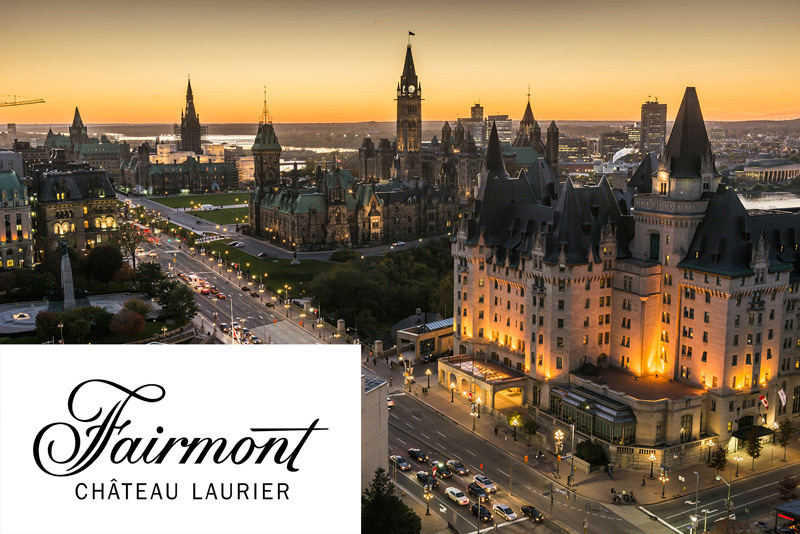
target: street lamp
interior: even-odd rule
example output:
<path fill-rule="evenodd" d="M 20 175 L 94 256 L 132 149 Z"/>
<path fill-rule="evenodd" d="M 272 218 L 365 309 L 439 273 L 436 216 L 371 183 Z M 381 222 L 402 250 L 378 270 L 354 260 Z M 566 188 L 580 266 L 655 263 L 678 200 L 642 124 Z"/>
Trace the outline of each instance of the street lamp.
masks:
<path fill-rule="evenodd" d="M 517 439 L 517 428 L 520 424 L 520 422 L 521 416 L 517 415 L 517 417 L 514 417 L 510 422 L 513 428 L 513 436 L 515 442 Z"/>
<path fill-rule="evenodd" d="M 165 326 L 163 326 L 161 330 L 162 330 L 163 334 L 163 338 L 166 338 L 167 327 Z"/>
<path fill-rule="evenodd" d="M 477 405 L 478 417 L 480 419 L 481 409 L 482 400 L 479 396 L 476 400 Z"/>
<path fill-rule="evenodd" d="M 451 403 L 455 402 L 454 401 L 454 397 L 455 383 L 451 383 L 450 387 L 451 391 Z"/>
<path fill-rule="evenodd" d="M 666 472 L 663 472 L 659 478 L 659 479 L 662 483 L 662 499 L 665 498 L 665 487 L 666 483 L 669 479 L 667 476 Z"/>
<path fill-rule="evenodd" d="M 425 374 L 427 375 L 427 387 L 429 390 L 430 386 L 430 382 L 431 370 L 429 369 L 427 369 Z"/>
<path fill-rule="evenodd" d="M 696 534 L 697 530 L 697 525 L 698 517 L 694 515 L 689 517 L 692 522 L 692 530 L 693 534 Z"/>
<path fill-rule="evenodd" d="M 60 330 L 60 344 L 64 344 L 63 329 L 63 322 L 59 322 L 58 326 Z"/>
<path fill-rule="evenodd" d="M 560 455 L 562 443 L 563 442 L 564 434 L 560 429 L 555 432 L 556 447 L 557 461 L 556 478 L 560 478 L 560 467 L 561 455 Z"/>
<path fill-rule="evenodd" d="M 654 462 L 656 459 L 656 457 L 654 453 L 650 453 L 649 459 L 651 462 L 651 466 L 650 477 L 649 477 L 651 480 L 654 479 L 654 475 L 653 471 L 654 467 Z"/>
<path fill-rule="evenodd" d="M 426 501 L 426 515 L 431 515 L 430 512 L 430 501 L 432 497 L 432 493 L 430 490 L 430 485 L 425 485 L 424 490 L 424 497 Z"/>
<path fill-rule="evenodd" d="M 710 460 L 712 445 L 713 447 L 713 439 L 709 438 L 706 442 L 706 444 L 708 447 L 708 452 L 707 463 L 710 463 L 711 459 Z"/>
<path fill-rule="evenodd" d="M 473 426 L 472 424 L 473 433 L 476 429 L 476 425 L 477 413 L 476 404 L 477 403 L 473 402 L 470 407 L 470 416 L 471 414 L 473 421 Z"/>
<path fill-rule="evenodd" d="M 737 464 L 736 463 L 737 467 L 735 475 L 737 477 L 739 477 L 739 466 L 740 462 L 744 459 L 742 458 L 744 457 L 736 455 L 738 456 L 734 456 L 734 460 L 736 460 Z"/>
<path fill-rule="evenodd" d="M 728 530 L 729 519 L 730 513 L 730 504 L 731 484 L 727 481 L 721 476 L 717 474 L 716 479 L 718 481 L 722 480 L 728 487 L 728 496 L 726 502 L 726 533 Z"/>

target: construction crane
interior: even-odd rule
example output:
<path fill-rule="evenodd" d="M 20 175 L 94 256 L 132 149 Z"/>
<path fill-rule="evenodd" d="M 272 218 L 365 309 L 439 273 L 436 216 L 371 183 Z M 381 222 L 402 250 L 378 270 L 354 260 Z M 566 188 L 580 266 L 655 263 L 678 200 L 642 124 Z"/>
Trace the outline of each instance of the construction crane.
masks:
<path fill-rule="evenodd" d="M 46 103 L 44 99 L 17 100 L 18 95 L 1 95 L 7 97 L 13 97 L 13 100 L 11 101 L 0 102 L 0 107 L 16 106 L 42 103 Z"/>

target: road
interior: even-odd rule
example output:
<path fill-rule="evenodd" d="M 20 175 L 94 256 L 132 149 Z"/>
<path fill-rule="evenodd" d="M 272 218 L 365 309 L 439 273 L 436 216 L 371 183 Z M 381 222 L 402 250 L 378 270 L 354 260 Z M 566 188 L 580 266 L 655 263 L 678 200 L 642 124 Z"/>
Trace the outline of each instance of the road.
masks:
<path fill-rule="evenodd" d="M 773 507 L 781 502 L 777 497 L 777 483 L 786 475 L 800 476 L 800 465 L 787 465 L 786 467 L 740 479 L 735 476 L 735 466 L 730 466 L 733 462 L 729 459 L 728 468 L 722 475 L 731 485 L 731 500 L 733 504 L 731 519 L 754 521 L 759 520 L 767 522 L 770 527 L 774 526 L 775 516 Z M 695 515 L 694 494 L 688 498 L 676 499 L 663 503 L 644 507 L 649 511 L 672 526 L 675 530 L 684 533 L 691 525 L 691 516 Z M 729 487 L 721 480 L 716 487 L 700 492 L 697 508 L 701 529 L 706 518 L 709 529 L 725 521 L 725 502 Z M 690 488 L 696 485 L 696 479 L 687 479 L 685 485 Z M 782 455 L 779 448 L 775 453 L 775 462 L 779 462 Z M 750 469 L 746 459 L 739 468 Z M 761 456 L 769 456 L 772 452 L 764 449 Z M 708 510 L 707 514 L 702 510 Z"/>
<path fill-rule="evenodd" d="M 537 471 L 537 467 L 545 468 L 531 455 L 528 464 L 510 456 L 404 392 L 392 393 L 395 405 L 390 414 L 389 427 L 389 454 L 400 454 L 412 464 L 411 475 L 422 468 L 407 457 L 408 448 L 421 448 L 428 456 L 442 460 L 457 459 L 470 469 L 469 478 L 479 473 L 487 476 L 498 485 L 498 493 L 493 495 L 491 503 L 502 502 L 518 512 L 523 504 L 532 504 L 544 513 L 547 521 L 552 517 L 576 532 L 583 531 L 583 520 L 588 519 L 588 532 L 599 534 L 619 533 L 642 534 L 642 530 L 630 524 L 604 505 L 578 497 L 562 485 L 554 484 L 552 493 L 549 480 Z M 437 514 L 441 503 L 447 510 L 441 515 L 450 521 L 456 505 L 443 501 L 445 488 L 452 484 L 466 493 L 468 479 L 455 476 L 435 490 Z M 458 527 L 459 533 L 476 531 L 474 520 L 469 531 Z M 466 521 L 471 517 L 458 519 Z M 525 526 L 530 529 L 529 521 Z M 414 478 L 416 486 L 421 488 Z"/>
<path fill-rule="evenodd" d="M 217 313 L 216 324 L 236 321 L 259 336 L 264 343 L 317 343 L 322 342 L 311 333 L 286 320 L 285 309 L 280 307 L 272 308 L 267 306 L 267 302 L 272 302 L 270 293 L 259 294 L 259 298 L 251 297 L 252 291 L 242 291 L 241 287 L 255 288 L 237 279 L 234 274 L 223 270 L 205 256 L 178 247 L 178 243 L 162 242 L 162 246 L 156 246 L 150 243 L 143 243 L 144 254 L 137 255 L 137 261 L 158 261 L 165 272 L 180 273 L 193 273 L 205 279 L 222 293 L 226 295 L 226 299 L 220 299 L 211 294 L 205 296 L 195 291 L 195 299 L 200 310 L 199 314 L 203 319 L 203 326 L 206 331 L 212 331 L 215 323 L 213 313 Z M 154 259 L 149 254 L 153 252 L 157 255 Z M 225 342 L 230 342 L 230 338 L 224 337 Z"/>
<path fill-rule="evenodd" d="M 254 238 L 235 232 L 236 225 L 218 225 L 197 217 L 190 212 L 179 211 L 142 197 L 127 197 L 119 192 L 117 197 L 121 200 L 129 200 L 135 205 L 141 206 L 150 211 L 158 213 L 161 217 L 168 218 L 173 223 L 200 232 L 216 232 L 231 239 L 235 239 L 244 243 L 245 247 L 238 249 L 255 256 L 265 251 L 271 258 L 284 259 L 289 259 L 293 257 L 293 252 L 259 239 Z M 437 236 L 409 241 L 404 245 L 396 247 L 392 245 L 384 245 L 354 249 L 360 252 L 364 256 L 379 256 L 386 252 L 418 246 L 431 239 L 437 239 L 443 236 Z M 324 261 L 330 261 L 331 251 L 319 251 L 315 252 L 298 252 L 297 256 L 301 259 L 312 259 Z"/>

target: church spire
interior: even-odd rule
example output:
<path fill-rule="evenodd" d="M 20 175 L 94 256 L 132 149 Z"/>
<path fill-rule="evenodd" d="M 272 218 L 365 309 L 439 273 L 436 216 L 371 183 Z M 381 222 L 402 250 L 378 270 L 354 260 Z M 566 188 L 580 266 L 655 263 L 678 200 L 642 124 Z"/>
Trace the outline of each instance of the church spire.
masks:
<path fill-rule="evenodd" d="M 415 69 L 412 52 L 410 43 L 407 48 L 403 70 L 400 82 L 400 89 L 402 93 L 409 93 L 413 94 L 418 88 L 418 80 Z"/>
<path fill-rule="evenodd" d="M 185 116 L 191 118 L 196 117 L 196 113 L 194 105 L 192 88 L 190 78 L 189 78 L 187 83 L 186 98 L 186 107 Z"/>

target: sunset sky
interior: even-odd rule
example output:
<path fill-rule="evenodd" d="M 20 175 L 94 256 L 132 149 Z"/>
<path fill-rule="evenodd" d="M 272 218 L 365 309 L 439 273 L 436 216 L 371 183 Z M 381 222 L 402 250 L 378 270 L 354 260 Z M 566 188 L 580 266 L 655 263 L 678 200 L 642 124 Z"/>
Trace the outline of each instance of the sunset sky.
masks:
<path fill-rule="evenodd" d="M 0 123 L 69 123 L 76 104 L 87 124 L 111 123 L 178 122 L 189 73 L 201 123 L 257 122 L 262 105 L 263 86 L 267 85 L 268 103 L 275 123 L 384 121 L 395 120 L 394 93 L 402 68 L 408 30 L 414 31 L 413 52 L 422 88 L 424 120 L 445 120 L 468 115 L 470 106 L 479 99 L 488 114 L 502 113 L 520 119 L 530 83 L 535 117 L 560 120 L 636 120 L 648 95 L 668 104 L 668 120 L 674 119 L 685 85 L 696 85 L 706 120 L 786 119 L 800 117 L 800 35 L 797 30 L 800 8 L 799 0 L 606 0 L 421 1 L 231 0 L 224 2 L 170 0 L 128 2 L 88 0 L 73 2 L 42 0 L 33 4 L 20 1 L 3 3 L 3 39 L 6 44 L 0 93 L 47 100 L 45 104 L 0 108 Z"/>

